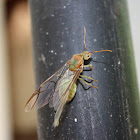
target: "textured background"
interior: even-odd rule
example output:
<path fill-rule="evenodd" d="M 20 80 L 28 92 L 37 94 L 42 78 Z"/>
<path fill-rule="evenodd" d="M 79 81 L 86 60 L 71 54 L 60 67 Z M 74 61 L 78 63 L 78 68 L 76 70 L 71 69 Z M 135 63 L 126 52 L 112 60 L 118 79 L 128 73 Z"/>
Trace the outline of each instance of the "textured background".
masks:
<path fill-rule="evenodd" d="M 11 140 L 13 135 L 13 139 L 23 140 L 32 139 L 37 139 L 36 132 L 36 112 L 28 113 L 24 113 L 24 107 L 25 103 L 34 90 L 34 75 L 32 59 L 31 39 L 30 28 L 30 20 L 27 2 L 26 0 L 0 0 L 0 51 L 1 55 L 0 56 L 0 90 L 1 88 L 0 97 L 0 125 L 0 140 Z M 140 0 L 128 0 L 128 6 L 132 37 L 133 44 L 136 63 L 136 67 L 139 84 L 140 89 L 140 54 L 139 56 L 140 50 L 139 43 L 140 29 L 139 24 L 140 26 Z M 7 37 L 5 35 L 7 29 Z M 43 58 L 43 56 L 40 57 Z M 137 130 L 134 131 L 137 132 Z M 9 62 L 8 60 L 9 57 Z"/>

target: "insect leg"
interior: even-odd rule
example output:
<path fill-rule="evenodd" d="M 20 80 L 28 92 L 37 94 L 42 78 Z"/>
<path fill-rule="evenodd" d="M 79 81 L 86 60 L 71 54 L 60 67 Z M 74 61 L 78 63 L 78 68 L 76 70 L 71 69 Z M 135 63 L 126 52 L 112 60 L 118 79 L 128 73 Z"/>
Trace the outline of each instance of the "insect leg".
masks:
<path fill-rule="evenodd" d="M 89 68 L 94 69 L 92 66 L 92 64 L 88 65 L 83 65 L 83 67 L 91 67 Z"/>
<path fill-rule="evenodd" d="M 86 84 L 94 88 L 98 89 L 98 87 L 96 87 L 88 83 L 83 79 L 81 78 L 77 78 L 82 81 Z"/>
<path fill-rule="evenodd" d="M 90 79 L 96 82 L 98 82 L 98 81 L 90 77 L 84 75 L 80 75 L 80 77 L 82 77 Z"/>

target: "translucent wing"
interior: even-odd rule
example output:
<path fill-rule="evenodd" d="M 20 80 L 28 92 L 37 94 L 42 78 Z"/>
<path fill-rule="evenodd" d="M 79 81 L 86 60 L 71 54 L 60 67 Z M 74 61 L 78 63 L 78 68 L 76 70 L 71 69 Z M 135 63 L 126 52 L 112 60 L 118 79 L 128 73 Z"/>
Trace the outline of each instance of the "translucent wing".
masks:
<path fill-rule="evenodd" d="M 52 99 L 53 104 L 52 102 L 54 109 L 56 110 L 56 112 L 54 120 L 54 127 L 58 126 L 59 124 L 59 119 L 63 110 L 64 107 L 67 101 L 71 91 L 71 89 L 73 85 L 76 81 L 78 76 L 79 76 L 80 72 L 80 69 L 79 69 L 76 71 L 71 71 L 68 69 L 63 76 L 59 81 L 56 87 L 53 100 Z"/>
<path fill-rule="evenodd" d="M 50 102 L 54 96 L 54 92 L 56 88 L 58 81 L 60 81 L 60 80 L 63 76 L 65 73 L 69 68 L 68 62 L 66 62 L 62 68 L 61 68 L 56 72 L 49 78 L 41 84 L 39 89 L 37 89 L 33 95 L 32 95 L 28 101 L 25 106 L 25 110 L 26 112 L 30 111 L 34 109 L 38 109 L 42 107 Z"/>

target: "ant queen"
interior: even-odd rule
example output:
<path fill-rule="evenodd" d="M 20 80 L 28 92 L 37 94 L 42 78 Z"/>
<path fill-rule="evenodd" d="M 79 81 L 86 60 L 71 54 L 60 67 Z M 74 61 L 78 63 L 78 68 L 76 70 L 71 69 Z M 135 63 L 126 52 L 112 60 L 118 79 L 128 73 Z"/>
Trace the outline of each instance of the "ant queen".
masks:
<path fill-rule="evenodd" d="M 82 81 L 86 84 L 92 87 L 97 89 L 98 88 L 89 83 L 84 80 L 83 78 L 87 78 L 93 81 L 98 82 L 98 81 L 92 78 L 87 76 L 81 75 L 82 72 L 84 67 L 89 67 L 92 69 L 94 69 L 91 64 L 89 65 L 84 65 L 84 61 L 90 59 L 94 52 L 95 53 L 108 51 L 106 52 L 112 52 L 112 50 L 108 50 L 92 51 L 87 51 L 87 49 L 85 40 L 86 34 L 86 30 L 84 26 L 84 41 L 85 51 L 79 54 L 74 54 L 70 60 L 68 61 L 58 70 L 50 77 L 40 85 L 40 86 L 32 95 L 29 99 L 25 106 L 25 111 L 28 112 L 34 109 L 39 109 L 46 105 L 47 104 L 49 104 L 49 107 L 54 108 L 54 109 L 56 112 L 54 117 L 54 121 L 53 126 L 55 127 L 59 125 L 59 120 L 65 105 L 66 105 L 66 103 L 71 101 L 74 97 L 76 93 L 77 86 L 76 83 L 77 79 L 81 80 Z"/>

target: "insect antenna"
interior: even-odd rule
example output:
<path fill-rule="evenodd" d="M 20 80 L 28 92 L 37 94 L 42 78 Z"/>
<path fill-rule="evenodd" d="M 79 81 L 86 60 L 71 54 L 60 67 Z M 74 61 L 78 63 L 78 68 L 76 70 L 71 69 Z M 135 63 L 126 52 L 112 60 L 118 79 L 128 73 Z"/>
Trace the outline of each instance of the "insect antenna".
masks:
<path fill-rule="evenodd" d="M 84 41 L 85 49 L 87 52 L 86 41 L 85 43 L 86 32 L 86 28 L 84 26 Z"/>
<path fill-rule="evenodd" d="M 87 52 L 86 41 L 85 42 L 86 35 L 86 28 L 84 26 L 84 41 L 85 49 Z M 111 52 L 113 51 L 111 50 L 101 50 L 99 51 L 93 51 L 89 52 L 91 53 L 104 52 L 106 51 Z"/>
<path fill-rule="evenodd" d="M 106 52 L 104 51 L 112 52 L 112 50 L 101 50 L 99 51 L 92 51 L 89 53 L 93 53 L 102 52 Z"/>

